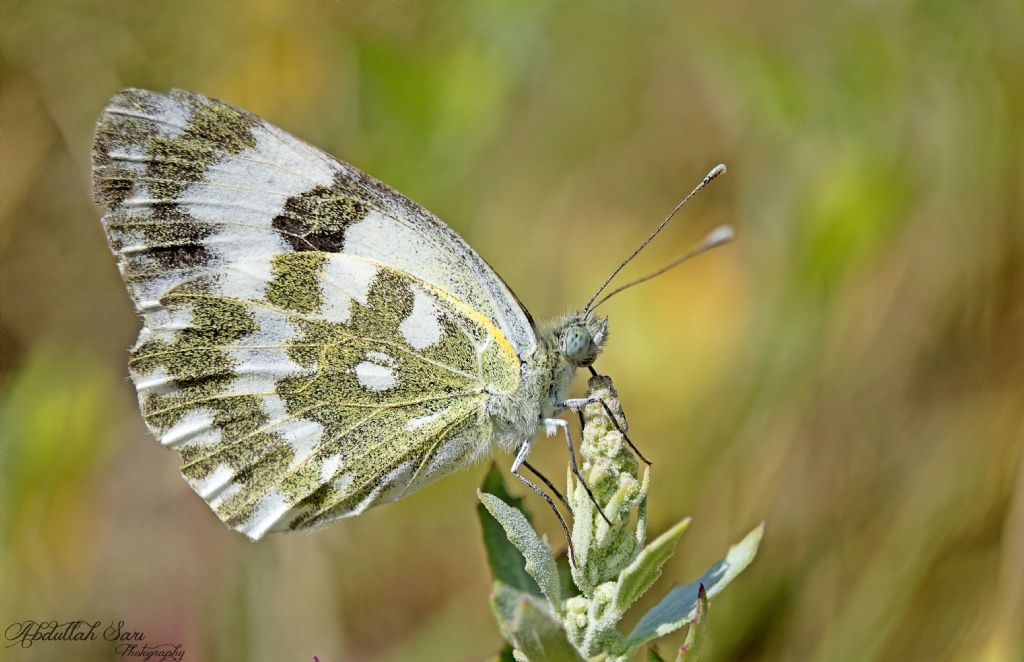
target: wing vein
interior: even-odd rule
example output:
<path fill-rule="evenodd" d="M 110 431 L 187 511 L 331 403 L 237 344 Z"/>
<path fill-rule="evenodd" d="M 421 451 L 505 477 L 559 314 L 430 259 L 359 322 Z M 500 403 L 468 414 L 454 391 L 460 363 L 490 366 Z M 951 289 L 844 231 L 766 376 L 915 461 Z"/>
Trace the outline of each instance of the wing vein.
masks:
<path fill-rule="evenodd" d="M 319 444 L 318 448 L 324 447 L 328 444 L 335 444 L 356 429 L 381 414 L 387 408 L 383 407 L 366 415 L 330 439 Z M 347 461 L 348 465 L 363 458 L 368 454 L 380 448 L 387 440 L 383 440 Z M 275 482 L 279 484 L 287 477 L 295 474 L 306 461 L 299 462 L 278 477 Z M 257 498 L 262 497 L 265 493 L 253 493 L 236 508 L 241 509 L 253 503 Z M 308 494 L 289 505 L 289 510 L 300 503 Z M 442 432 L 447 431 L 452 426 L 446 425 Z M 406 457 L 410 452 L 400 455 L 399 459 Z M 466 416 L 471 412 L 467 409 Z M 370 481 L 359 487 L 361 488 Z M 310 454 L 317 452 L 313 450 Z"/>
<path fill-rule="evenodd" d="M 417 358 L 422 361 L 460 376 L 472 381 L 478 381 L 477 377 L 466 373 L 453 367 L 431 359 L 408 348 L 401 343 L 393 341 L 359 336 L 341 331 L 335 331 L 338 335 L 349 341 L 361 341 L 375 343 L 390 347 Z M 207 299 L 225 301 L 262 308 L 314 324 L 331 324 L 330 322 L 259 302 L 207 295 L 166 295 L 158 297 L 161 301 L 165 298 L 170 299 Z"/>
<path fill-rule="evenodd" d="M 224 158 L 232 158 L 256 164 L 275 168 L 282 172 L 290 174 L 315 186 L 320 186 L 321 184 L 300 172 L 294 171 L 277 162 L 254 158 L 250 156 L 246 156 L 244 151 L 238 154 L 229 154 L 219 147 L 213 147 L 197 144 L 190 144 L 189 149 L 194 152 L 214 154 L 219 156 L 218 161 Z M 277 135 L 267 131 L 275 138 L 278 143 L 286 147 L 308 163 L 313 163 L 308 157 L 299 153 L 293 146 L 288 144 Z M 335 173 L 323 163 L 317 163 L 317 168 L 334 177 Z M 166 159 L 167 163 L 183 163 L 179 160 Z M 118 132 L 104 131 L 108 135 L 118 135 Z M 260 128 L 266 130 L 269 125 L 261 123 Z M 112 159 L 116 157 L 108 153 Z M 249 148 L 258 153 L 254 148 Z"/>
<path fill-rule="evenodd" d="M 467 409 L 464 414 L 452 421 L 430 438 L 442 437 L 431 449 L 431 450 L 444 440 L 443 435 L 447 432 L 455 425 L 462 422 L 472 413 L 472 409 Z M 367 449 L 364 453 L 352 459 L 352 462 L 363 458 L 368 454 L 377 450 L 385 443 L 385 439 Z M 348 490 L 348 495 L 358 494 L 360 490 L 371 484 L 376 477 L 365 481 L 357 486 L 356 489 Z M 397 456 L 396 460 L 401 460 L 407 458 L 413 451 L 412 447 L 410 449 Z M 317 515 L 330 509 L 337 506 L 337 502 L 320 511 Z M 399 466 L 401 462 L 396 462 L 394 466 Z M 409 482 L 410 486 L 415 476 Z"/>
<path fill-rule="evenodd" d="M 167 119 L 156 116 L 152 116 L 141 113 L 132 112 L 125 110 L 111 107 L 107 107 L 104 112 L 111 115 L 117 115 L 126 117 L 130 117 L 147 120 L 182 130 L 183 131 L 187 129 L 187 126 L 168 121 Z M 106 132 L 110 134 L 115 132 Z"/>
<path fill-rule="evenodd" d="M 340 400 L 326 400 L 319 402 L 318 407 L 329 404 L 354 408 L 400 408 L 437 400 L 452 398 L 468 397 L 481 394 L 483 392 L 478 390 L 438 396 L 433 396 L 393 403 L 362 403 Z M 185 408 L 189 408 L 199 405 L 238 397 L 279 395 L 275 392 L 265 392 L 230 394 L 221 394 L 178 404 L 148 413 L 147 417 L 169 413 Z"/>

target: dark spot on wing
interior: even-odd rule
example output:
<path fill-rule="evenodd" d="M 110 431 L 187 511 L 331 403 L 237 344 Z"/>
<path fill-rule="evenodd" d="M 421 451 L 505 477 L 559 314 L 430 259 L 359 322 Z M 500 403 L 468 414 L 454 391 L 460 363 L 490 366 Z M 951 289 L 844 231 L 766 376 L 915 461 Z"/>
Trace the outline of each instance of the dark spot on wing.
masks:
<path fill-rule="evenodd" d="M 113 209 L 117 207 L 134 192 L 136 174 L 116 165 L 108 165 L 109 159 L 105 153 L 93 158 L 94 163 L 103 165 L 103 173 L 94 175 L 94 200 L 107 209 Z M 93 151 L 95 152 L 103 148 L 98 140 Z"/>
<path fill-rule="evenodd" d="M 126 151 L 143 146 L 157 133 L 152 123 L 138 117 L 104 113 L 97 126 L 92 151 L 94 194 L 94 201 L 108 210 L 115 209 L 134 192 L 140 173 L 133 165 L 111 157 L 111 153 Z M 110 108 L 147 114 L 155 112 L 150 98 L 152 93 L 132 89 L 119 92 L 110 100 Z"/>
<path fill-rule="evenodd" d="M 337 180 L 330 187 L 318 186 L 288 199 L 279 215 L 273 219 L 272 226 L 295 251 L 343 252 L 346 228 L 361 220 L 370 212 L 370 205 L 358 199 L 341 181 Z"/>
<path fill-rule="evenodd" d="M 208 266 L 212 261 L 212 255 L 202 245 L 196 244 L 168 246 L 155 247 L 148 253 L 157 261 L 161 268 L 169 270 L 174 269 L 187 269 Z"/>
<path fill-rule="evenodd" d="M 216 226 L 196 221 L 182 206 L 172 201 L 166 201 L 156 204 L 150 204 L 145 215 L 133 215 L 122 209 L 111 212 L 105 221 L 112 247 L 115 251 L 120 252 L 134 242 L 124 237 L 141 234 L 144 250 L 121 254 L 126 276 L 155 275 L 174 270 L 186 270 L 214 265 L 218 260 L 204 245 L 204 240 L 216 231 Z M 158 272 L 153 272 L 154 266 L 158 268 Z"/>

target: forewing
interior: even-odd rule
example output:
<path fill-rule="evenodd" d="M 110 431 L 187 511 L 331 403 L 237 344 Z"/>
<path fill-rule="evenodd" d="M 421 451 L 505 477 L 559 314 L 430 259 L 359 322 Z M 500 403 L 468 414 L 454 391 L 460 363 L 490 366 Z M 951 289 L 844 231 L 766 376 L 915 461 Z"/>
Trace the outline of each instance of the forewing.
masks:
<path fill-rule="evenodd" d="M 98 123 L 93 168 L 95 199 L 107 210 L 103 223 L 144 326 L 132 355 L 131 372 L 148 426 L 163 444 L 178 449 L 184 460 L 182 474 L 226 523 L 256 539 L 268 531 L 313 526 L 395 498 L 468 461 L 485 449 L 492 432 L 483 408 L 485 392 L 511 392 L 518 382 L 519 360 L 536 342 L 529 319 L 505 286 L 470 248 L 439 220 L 389 188 L 244 111 L 198 95 L 175 91 L 169 96 L 128 89 L 114 96 Z"/>

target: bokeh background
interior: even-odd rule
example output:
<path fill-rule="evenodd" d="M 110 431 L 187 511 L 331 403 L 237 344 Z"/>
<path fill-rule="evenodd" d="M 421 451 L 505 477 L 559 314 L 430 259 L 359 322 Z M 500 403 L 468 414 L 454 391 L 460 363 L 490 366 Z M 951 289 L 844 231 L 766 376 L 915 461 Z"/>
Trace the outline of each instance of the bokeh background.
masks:
<path fill-rule="evenodd" d="M 190 89 L 241 105 L 387 182 L 443 217 L 492 264 L 539 319 L 582 305 L 603 278 L 717 162 L 730 171 L 694 200 L 623 276 L 639 276 L 677 255 L 718 223 L 735 223 L 740 239 L 607 303 L 613 339 L 597 367 L 615 378 L 639 446 L 655 461 L 650 510 L 655 534 L 687 513 L 695 520 L 663 578 L 636 611 L 643 611 L 675 581 L 690 581 L 762 519 L 769 524 L 759 559 L 713 604 L 704 661 L 1021 660 L 1024 654 L 1024 10 L 1020 3 L 379 3 L 5 2 L 0 18 L 2 381 L 2 624 L 25 620 L 122 620 L 153 642 L 180 642 L 191 660 L 482 660 L 501 646 L 488 606 L 489 578 L 473 506 L 485 465 L 446 479 L 414 496 L 310 535 L 283 536 L 254 545 L 222 526 L 177 474 L 178 457 L 147 436 L 126 374 L 127 351 L 139 328 L 90 199 L 89 152 L 94 121 L 111 93 L 125 86 Z M 116 657 L 103 642 L 3 649 L 9 660 L 107 660 Z M 537 445 L 536 463 L 562 483 L 565 449 L 553 442 Z M 528 495 L 539 524 L 557 544 L 562 535 L 542 502 Z"/>

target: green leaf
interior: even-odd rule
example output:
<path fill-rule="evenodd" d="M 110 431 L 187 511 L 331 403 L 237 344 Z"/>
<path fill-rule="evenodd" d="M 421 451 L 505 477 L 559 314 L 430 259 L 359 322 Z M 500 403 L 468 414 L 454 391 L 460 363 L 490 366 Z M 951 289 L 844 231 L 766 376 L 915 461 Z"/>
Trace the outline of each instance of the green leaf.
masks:
<path fill-rule="evenodd" d="M 726 557 L 714 565 L 696 581 L 685 586 L 677 586 L 668 593 L 664 599 L 642 617 L 628 637 L 626 643 L 629 653 L 634 652 L 643 644 L 653 639 L 670 633 L 689 623 L 693 622 L 696 616 L 701 586 L 705 587 L 708 599 L 712 599 L 744 569 L 748 566 L 755 556 L 764 532 L 763 523 L 752 531 L 739 543 L 731 547 Z"/>
<path fill-rule="evenodd" d="M 534 595 L 539 597 L 543 595 L 539 586 L 526 570 L 526 560 L 523 555 L 509 539 L 501 525 L 481 503 L 477 508 L 485 546 L 493 578 L 497 581 L 520 592 Z M 507 490 L 500 470 L 492 463 L 481 489 L 485 493 L 492 494 L 509 506 L 518 510 L 528 522 L 529 516 L 523 505 L 523 499 L 513 497 Z"/>
<path fill-rule="evenodd" d="M 686 518 L 660 536 L 642 551 L 636 559 L 620 573 L 615 591 L 614 604 L 615 612 L 621 615 L 641 596 L 645 593 L 661 574 L 661 567 L 672 555 L 680 538 L 691 522 L 691 518 Z"/>
<path fill-rule="evenodd" d="M 559 555 L 556 560 L 562 599 L 566 599 L 580 595 L 582 594 L 579 589 L 575 584 L 572 577 L 572 569 L 569 561 L 567 549 Z"/>
<path fill-rule="evenodd" d="M 516 608 L 523 597 L 530 594 L 525 593 L 496 580 L 490 599 L 490 603 L 503 636 L 508 642 L 512 644 L 511 635 L 508 629 L 508 624 L 514 620 Z"/>
<path fill-rule="evenodd" d="M 643 496 L 640 500 L 637 509 L 637 517 L 635 533 L 636 538 L 640 546 L 643 546 L 646 540 L 647 530 L 647 494 L 649 489 L 650 471 L 650 467 L 646 467 L 644 473 L 641 488 Z"/>
<path fill-rule="evenodd" d="M 485 662 L 517 662 L 514 655 L 514 650 L 511 644 L 506 644 L 501 650 L 500 652 L 491 657 L 486 659 Z"/>
<path fill-rule="evenodd" d="M 533 578 L 556 611 L 562 610 L 558 570 L 550 546 L 537 535 L 521 511 L 508 505 L 493 494 L 478 493 L 479 498 L 488 511 L 504 529 L 509 541 L 520 551 L 525 559 L 525 569 Z"/>
<path fill-rule="evenodd" d="M 687 636 L 676 662 L 696 662 L 702 645 L 707 624 L 709 600 L 704 586 L 700 585 L 698 593 L 698 600 L 696 611 L 695 622 L 691 624 Z"/>
<path fill-rule="evenodd" d="M 647 662 L 664 662 L 664 659 L 661 655 L 659 650 L 654 645 L 648 649 Z"/>
<path fill-rule="evenodd" d="M 505 473 L 497 467 L 496 463 L 492 462 L 481 486 L 480 490 L 485 493 L 493 494 L 509 505 L 519 510 L 532 525 L 532 517 L 525 506 L 525 499 L 522 497 L 515 497 L 508 490 L 503 477 Z"/>
<path fill-rule="evenodd" d="M 524 596 L 516 608 L 514 621 L 508 625 L 515 647 L 531 662 L 585 662 L 568 640 L 564 631 L 557 622 L 528 596 Z"/>

